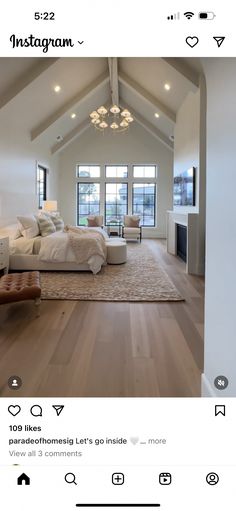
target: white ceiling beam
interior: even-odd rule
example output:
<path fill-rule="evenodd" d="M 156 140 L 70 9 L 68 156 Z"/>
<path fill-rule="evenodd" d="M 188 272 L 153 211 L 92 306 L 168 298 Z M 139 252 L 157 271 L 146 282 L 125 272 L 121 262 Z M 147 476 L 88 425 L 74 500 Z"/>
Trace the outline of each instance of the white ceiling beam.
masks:
<path fill-rule="evenodd" d="M 126 86 L 132 91 L 139 95 L 142 99 L 144 99 L 150 104 L 154 107 L 171 121 L 174 123 L 176 122 L 176 116 L 175 112 L 170 109 L 169 107 L 162 103 L 159 99 L 155 97 L 126 74 L 120 71 L 119 74 L 119 82 Z"/>
<path fill-rule="evenodd" d="M 2 108 L 22 91 L 29 85 L 45 71 L 55 63 L 59 58 L 41 58 L 28 70 L 22 75 L 10 86 L 7 89 L 0 97 L 0 109 Z"/>
<path fill-rule="evenodd" d="M 113 105 L 119 105 L 119 92 L 118 71 L 118 59 L 116 58 L 109 57 L 108 60 L 109 71 L 110 81 L 110 86 L 112 102 Z"/>
<path fill-rule="evenodd" d="M 68 145 L 75 139 L 84 133 L 89 127 L 93 127 L 93 131 L 95 129 L 91 124 L 91 120 L 88 116 L 88 118 L 78 125 L 65 136 L 62 141 L 55 144 L 51 149 L 51 154 L 55 154 L 55 153 L 60 151 L 65 147 Z M 108 108 L 110 104 L 110 102 L 104 104 L 105 108 L 109 109 Z"/>
<path fill-rule="evenodd" d="M 81 91 L 77 94 L 71 99 L 62 105 L 60 108 L 47 118 L 31 131 L 31 140 L 34 140 L 44 132 L 71 109 L 80 103 L 84 101 L 99 88 L 109 81 L 109 73 L 106 71 L 97 78 Z"/>
<path fill-rule="evenodd" d="M 87 130 L 91 125 L 90 121 L 88 118 L 77 126 L 64 137 L 62 141 L 55 144 L 51 149 L 51 153 L 52 155 L 60 151 L 66 147 L 68 145 L 75 139 Z"/>
<path fill-rule="evenodd" d="M 199 79 L 200 73 L 199 73 L 189 66 L 183 59 L 179 58 L 162 58 L 164 61 L 177 71 L 193 85 L 197 88 L 199 87 Z"/>
<path fill-rule="evenodd" d="M 150 122 L 143 118 L 140 114 L 127 104 L 121 100 L 120 104 L 122 108 L 126 108 L 131 112 L 134 119 L 137 123 L 141 126 L 150 134 L 157 139 L 163 144 L 170 150 L 172 151 L 174 150 L 174 146 L 172 141 L 162 132 L 157 127 L 153 126 Z M 132 131 L 132 124 L 130 128 Z"/>

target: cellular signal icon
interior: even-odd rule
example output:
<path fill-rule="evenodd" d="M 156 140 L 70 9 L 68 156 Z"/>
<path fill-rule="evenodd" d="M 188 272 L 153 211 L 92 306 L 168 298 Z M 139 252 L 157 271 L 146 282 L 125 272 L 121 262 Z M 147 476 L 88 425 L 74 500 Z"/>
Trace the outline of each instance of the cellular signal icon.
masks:
<path fill-rule="evenodd" d="M 180 14 L 178 11 L 177 13 L 170 15 L 166 18 L 169 20 L 179 20 L 180 18 Z"/>
<path fill-rule="evenodd" d="M 184 16 L 188 19 L 190 20 L 194 15 L 194 13 L 189 11 L 188 11 L 184 13 Z"/>

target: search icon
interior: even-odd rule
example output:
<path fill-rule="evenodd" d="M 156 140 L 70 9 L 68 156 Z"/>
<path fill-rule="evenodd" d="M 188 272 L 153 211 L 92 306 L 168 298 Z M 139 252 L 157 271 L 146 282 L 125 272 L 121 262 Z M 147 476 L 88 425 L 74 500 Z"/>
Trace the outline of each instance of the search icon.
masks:
<path fill-rule="evenodd" d="M 67 473 L 65 476 L 65 481 L 69 484 L 73 484 L 77 485 L 76 478 L 76 477 L 74 473 Z"/>

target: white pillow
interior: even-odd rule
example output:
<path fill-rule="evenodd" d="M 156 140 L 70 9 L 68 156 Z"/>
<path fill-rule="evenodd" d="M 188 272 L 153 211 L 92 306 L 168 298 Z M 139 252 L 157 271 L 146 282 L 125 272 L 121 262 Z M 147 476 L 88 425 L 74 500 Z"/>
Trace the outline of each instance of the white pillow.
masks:
<path fill-rule="evenodd" d="M 9 240 L 15 240 L 22 236 L 18 224 L 11 224 L 4 227 L 0 228 L 0 237 L 9 237 Z"/>
<path fill-rule="evenodd" d="M 39 227 L 38 222 L 35 216 L 34 215 L 31 215 L 27 216 L 18 216 L 17 219 L 19 223 L 20 229 L 21 234 L 27 239 L 30 239 L 35 237 L 40 234 L 39 233 Z"/>
<path fill-rule="evenodd" d="M 50 217 L 42 214 L 38 218 L 38 220 L 40 231 L 41 236 L 44 237 L 54 233 L 55 231 L 56 233 L 56 228 Z"/>
<path fill-rule="evenodd" d="M 63 219 L 58 212 L 56 213 L 51 213 L 42 211 L 38 216 L 40 217 L 43 216 L 50 218 L 51 222 L 52 221 L 56 228 L 56 231 L 63 231 L 64 229 L 64 221 Z"/>
<path fill-rule="evenodd" d="M 61 231 L 61 233 L 64 229 L 64 219 L 63 221 L 62 217 L 58 216 L 52 216 L 51 219 L 56 228 L 56 231 Z"/>

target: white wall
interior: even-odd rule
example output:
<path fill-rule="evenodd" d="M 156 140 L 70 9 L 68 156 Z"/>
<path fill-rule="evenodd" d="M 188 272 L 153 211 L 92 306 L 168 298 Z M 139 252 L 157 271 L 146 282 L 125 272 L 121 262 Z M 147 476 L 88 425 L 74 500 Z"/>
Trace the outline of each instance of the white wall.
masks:
<path fill-rule="evenodd" d="M 196 183 L 195 206 L 174 206 L 174 211 L 181 213 L 195 213 L 198 215 L 197 220 L 196 239 L 193 248 L 195 252 L 196 268 L 195 273 L 200 275 L 204 274 L 205 268 L 205 204 L 206 182 L 206 87 L 203 75 L 200 79 L 200 86 L 196 93 L 191 92 L 189 93 L 177 113 L 176 122 L 174 133 L 175 138 L 174 159 L 174 176 L 183 171 L 195 166 L 196 170 Z"/>
<path fill-rule="evenodd" d="M 236 107 L 235 94 L 236 72 L 236 59 L 222 59 L 202 59 L 205 70 L 207 85 L 207 195 L 206 222 L 206 293 L 205 316 L 205 352 L 204 383 L 203 394 L 208 395 L 211 391 L 219 396 L 236 396 L 236 316 L 235 312 L 236 270 L 236 201 L 235 197 L 236 183 L 236 153 L 235 149 L 236 131 Z M 217 391 L 214 387 L 214 378 L 219 375 L 225 375 L 229 380 L 229 387 L 224 391 Z"/>
<path fill-rule="evenodd" d="M 146 234 L 152 237 L 166 237 L 166 210 L 172 209 L 173 167 L 173 153 L 160 142 L 148 133 L 141 127 L 137 124 L 133 124 L 128 133 L 115 135 L 106 133 L 105 135 L 95 131 L 94 128 L 90 128 L 60 153 L 59 164 L 59 202 L 60 210 L 66 222 L 75 224 L 76 220 L 76 164 L 92 163 L 101 165 L 110 164 L 130 164 L 147 163 L 157 164 L 158 168 L 157 224 L 157 228 L 145 230 Z"/>
<path fill-rule="evenodd" d="M 174 145 L 174 176 L 192 167 L 196 167 L 196 206 L 174 206 L 174 210 L 179 210 L 182 212 L 199 212 L 199 172 L 200 150 L 200 140 L 199 136 L 200 130 L 200 89 L 197 93 L 190 92 L 187 96 L 177 113 L 176 119 L 176 123 L 174 131 L 175 142 Z"/>
<path fill-rule="evenodd" d="M 9 202 L 4 200 L 0 206 L 0 224 L 5 224 L 16 219 L 11 217 L 11 210 L 15 214 L 26 213 L 25 206 L 26 197 L 29 197 L 28 204 L 33 204 L 36 190 L 36 161 L 44 165 L 49 168 L 48 185 L 48 198 L 57 198 L 57 157 L 51 157 L 48 149 L 46 149 L 40 141 L 31 142 L 29 131 L 25 128 L 24 119 L 19 116 L 14 108 L 15 103 L 13 102 L 0 111 L 0 197 L 9 197 Z"/>

